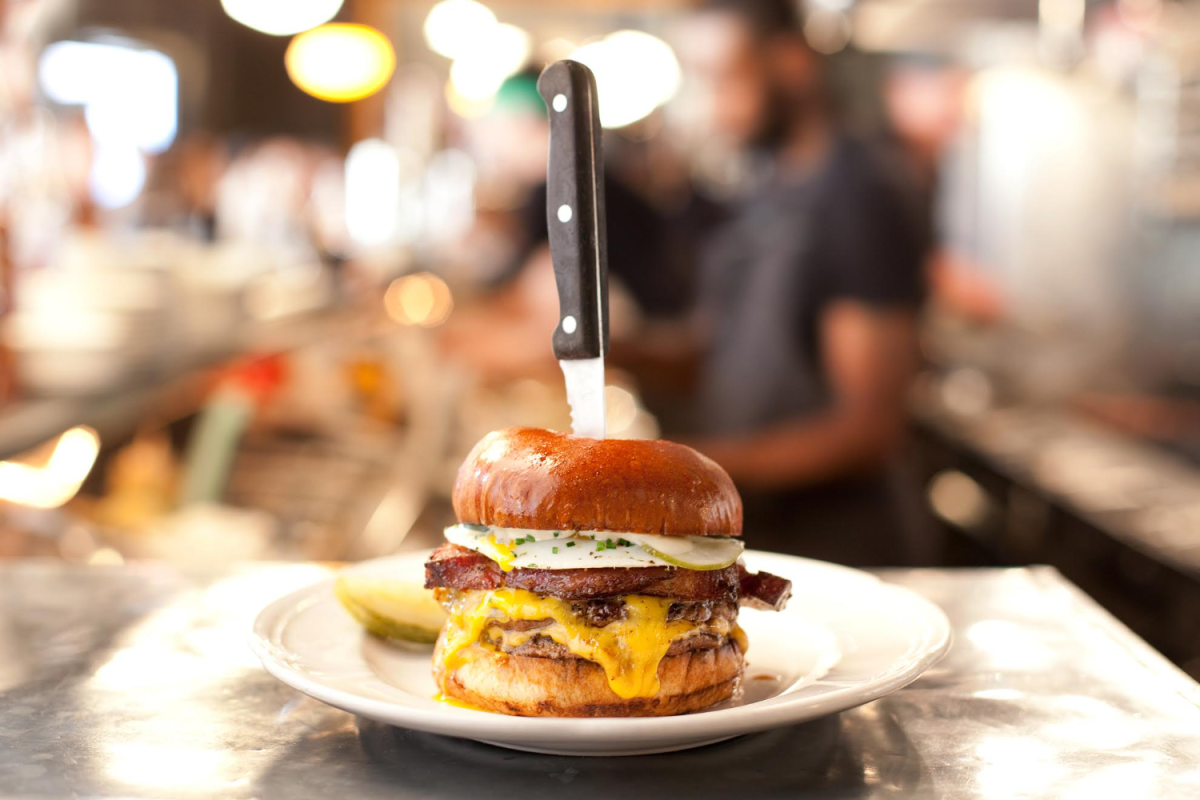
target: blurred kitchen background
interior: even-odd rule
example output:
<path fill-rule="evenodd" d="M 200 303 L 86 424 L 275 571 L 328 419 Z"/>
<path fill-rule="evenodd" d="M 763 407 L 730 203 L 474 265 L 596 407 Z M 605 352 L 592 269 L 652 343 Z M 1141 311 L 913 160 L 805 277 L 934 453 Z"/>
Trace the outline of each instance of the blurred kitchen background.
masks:
<path fill-rule="evenodd" d="M 570 426 L 560 375 L 548 348 L 558 306 L 537 228 L 544 225 L 545 109 L 533 86 L 542 65 L 572 56 L 598 74 L 609 186 L 614 339 L 636 338 L 693 312 L 706 215 L 734 195 L 746 168 L 702 133 L 706 96 L 689 80 L 692 4 L 681 0 L 486 0 L 0 0 L 0 558 L 48 557 L 103 566 L 152 557 L 199 565 L 239 559 L 353 560 L 435 543 L 452 515 L 448 500 L 456 465 L 483 432 L 509 425 Z M 896 459 L 913 493 L 920 563 L 935 565 L 1053 564 L 1195 677 L 1200 671 L 1200 3 L 1159 0 L 807 0 L 802 35 L 825 62 L 823 85 L 844 129 L 890 146 L 926 209 L 937 243 L 926 261 L 920 370 L 907 398 L 907 435 Z M 608 409 L 611 436 L 674 435 L 671 408 L 635 365 L 611 366 Z"/>

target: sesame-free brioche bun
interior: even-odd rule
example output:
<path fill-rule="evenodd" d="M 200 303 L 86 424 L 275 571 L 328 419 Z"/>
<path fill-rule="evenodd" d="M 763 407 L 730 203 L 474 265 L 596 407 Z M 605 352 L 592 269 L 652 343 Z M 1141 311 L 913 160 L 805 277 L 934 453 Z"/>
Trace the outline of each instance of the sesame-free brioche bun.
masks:
<path fill-rule="evenodd" d="M 477 443 L 460 467 L 453 491 L 453 506 L 460 522 L 502 527 L 541 530 L 592 530 L 667 535 L 740 536 L 742 531 L 742 501 L 730 477 L 717 463 L 687 446 L 665 441 L 590 439 L 534 428 L 511 428 L 490 433 Z"/>
<path fill-rule="evenodd" d="M 439 639 L 433 658 L 435 679 L 447 696 L 489 711 L 519 716 L 604 717 L 663 716 L 699 711 L 735 696 L 740 690 L 744 664 L 743 654 L 736 643 L 728 639 L 720 648 L 690 650 L 663 658 L 657 671 L 661 689 L 655 696 L 623 699 L 610 688 L 602 666 L 580 658 L 544 658 L 510 654 L 472 644 L 466 661 L 446 675 L 442 655 L 443 640 Z"/>

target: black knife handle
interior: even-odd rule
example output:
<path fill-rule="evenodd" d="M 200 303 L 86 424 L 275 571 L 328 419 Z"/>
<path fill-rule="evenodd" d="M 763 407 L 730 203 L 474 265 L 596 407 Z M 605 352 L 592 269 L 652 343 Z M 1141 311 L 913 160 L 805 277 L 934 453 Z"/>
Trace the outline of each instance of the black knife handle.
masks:
<path fill-rule="evenodd" d="M 552 338 L 553 351 L 558 359 L 596 358 L 607 352 L 609 339 L 606 229 L 599 111 L 595 78 L 586 65 L 565 59 L 549 65 L 541 75 L 536 86 L 547 106 L 550 122 L 550 135 L 547 185 L 549 241 L 560 302 L 560 318 Z"/>

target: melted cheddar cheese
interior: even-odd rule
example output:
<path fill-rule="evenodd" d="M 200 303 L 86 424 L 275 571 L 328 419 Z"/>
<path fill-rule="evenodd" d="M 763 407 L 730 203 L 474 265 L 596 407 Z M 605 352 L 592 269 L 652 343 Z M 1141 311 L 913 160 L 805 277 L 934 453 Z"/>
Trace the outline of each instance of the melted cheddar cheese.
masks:
<path fill-rule="evenodd" d="M 702 624 L 681 620 L 667 621 L 672 599 L 635 595 L 624 596 L 625 616 L 601 628 L 589 626 L 571 611 L 571 603 L 519 589 L 503 588 L 497 590 L 465 592 L 453 599 L 443 641 L 442 653 L 446 676 L 485 648 L 495 648 L 497 641 L 515 647 L 538 635 L 546 636 L 568 649 L 574 655 L 602 666 L 613 692 L 623 699 L 654 696 L 659 690 L 658 667 L 674 640 L 700 628 L 722 635 L 731 635 L 744 650 L 745 638 L 739 627 L 722 619 Z M 527 631 L 504 631 L 496 629 L 483 636 L 491 621 L 550 620 L 552 624 Z"/>

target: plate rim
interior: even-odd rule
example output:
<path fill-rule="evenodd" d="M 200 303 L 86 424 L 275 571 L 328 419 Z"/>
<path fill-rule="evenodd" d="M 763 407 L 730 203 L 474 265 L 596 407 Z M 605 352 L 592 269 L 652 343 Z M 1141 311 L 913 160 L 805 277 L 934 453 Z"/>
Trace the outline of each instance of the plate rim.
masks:
<path fill-rule="evenodd" d="M 794 562 L 801 566 L 835 571 L 851 579 L 871 581 L 875 589 L 895 594 L 920 609 L 930 629 L 928 640 L 900 671 L 885 677 L 832 688 L 816 697 L 781 694 L 762 702 L 694 714 L 657 717 L 580 718 L 520 717 L 451 707 L 427 709 L 371 697 L 329 685 L 287 662 L 286 650 L 271 638 L 298 610 L 331 595 L 336 575 L 290 592 L 268 603 L 256 616 L 248 633 L 248 644 L 269 674 L 292 688 L 329 705 L 376 721 L 427 732 L 498 743 L 562 737 L 584 741 L 625 742 L 636 729 L 638 739 L 675 737 L 679 740 L 710 740 L 715 736 L 729 737 L 795 724 L 869 703 L 909 685 L 940 660 L 952 646 L 953 630 L 942 608 L 913 590 L 863 571 L 823 561 L 765 551 L 747 550 L 745 554 L 749 561 Z M 425 558 L 427 550 L 392 555 L 348 565 L 347 569 L 367 568 L 391 560 Z M 397 692 L 404 691 L 377 678 L 384 685 Z"/>

